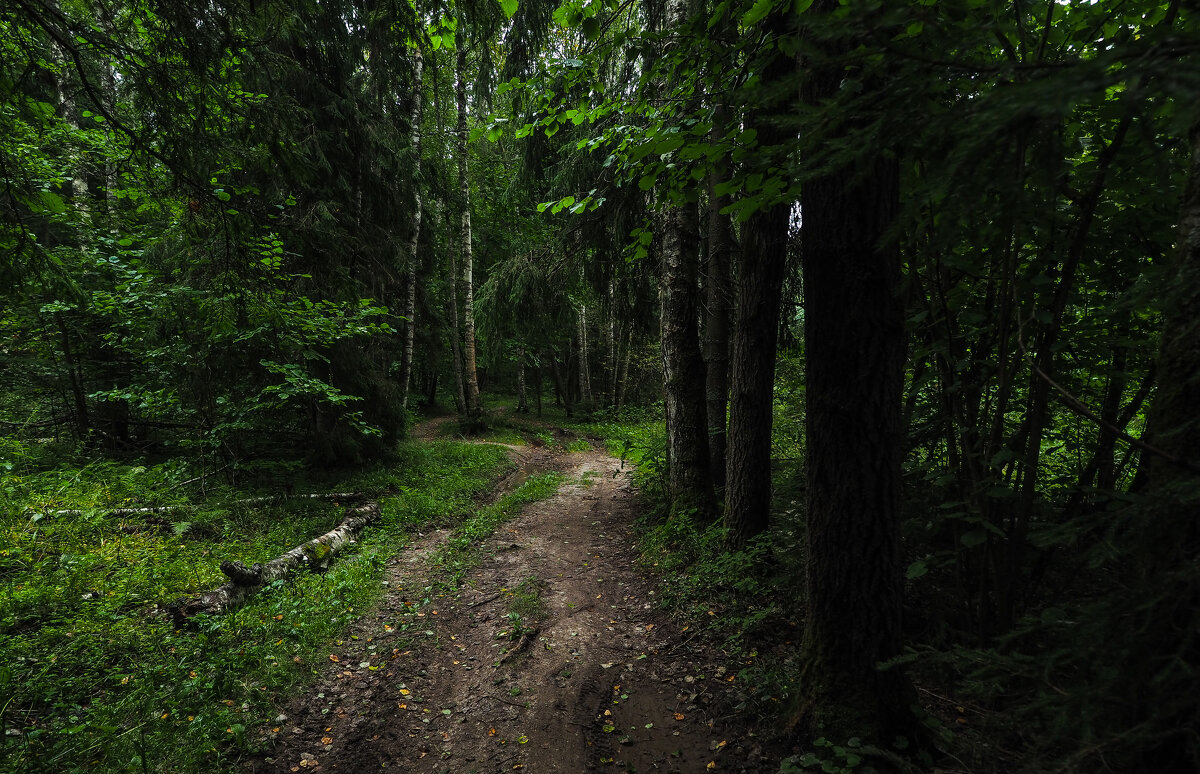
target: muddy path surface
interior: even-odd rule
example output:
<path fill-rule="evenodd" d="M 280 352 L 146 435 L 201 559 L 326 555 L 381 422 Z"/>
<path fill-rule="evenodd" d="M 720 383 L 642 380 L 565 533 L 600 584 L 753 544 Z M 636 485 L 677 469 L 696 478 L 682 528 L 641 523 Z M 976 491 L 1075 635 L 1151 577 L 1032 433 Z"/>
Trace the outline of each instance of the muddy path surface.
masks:
<path fill-rule="evenodd" d="M 557 469 L 567 477 L 555 496 L 527 506 L 480 546 L 479 562 L 449 585 L 435 561 L 446 531 L 424 534 L 388 563 L 385 600 L 331 651 L 315 686 L 265 729 L 271 752 L 247 765 L 255 772 L 339 771 L 466 772 L 777 772 L 777 756 L 764 751 L 762 738 L 737 713 L 736 665 L 702 642 L 698 628 L 670 618 L 656 603 L 660 581 L 639 569 L 632 527 L 636 504 L 627 466 L 600 450 L 569 453 L 560 448 L 509 447 L 518 468 L 499 487 L 511 489 L 532 472 Z"/>

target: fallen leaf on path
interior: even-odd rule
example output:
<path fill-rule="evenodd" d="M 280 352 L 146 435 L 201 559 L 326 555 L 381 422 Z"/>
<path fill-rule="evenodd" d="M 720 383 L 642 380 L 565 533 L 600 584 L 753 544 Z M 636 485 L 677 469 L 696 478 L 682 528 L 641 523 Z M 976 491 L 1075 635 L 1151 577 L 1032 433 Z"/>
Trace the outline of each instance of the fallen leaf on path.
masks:
<path fill-rule="evenodd" d="M 321 743 L 325 745 L 330 745 L 333 741 L 332 737 L 326 736 L 321 739 Z"/>
<path fill-rule="evenodd" d="M 674 713 L 674 719 L 678 721 L 681 721 L 685 719 L 685 714 L 683 713 L 678 712 Z"/>
<path fill-rule="evenodd" d="M 488 735 L 492 737 L 496 736 L 497 732 L 497 730 L 493 727 L 488 730 Z"/>
<path fill-rule="evenodd" d="M 340 663 L 340 661 L 339 657 L 335 654 L 330 654 L 329 659 L 331 661 L 335 663 Z"/>

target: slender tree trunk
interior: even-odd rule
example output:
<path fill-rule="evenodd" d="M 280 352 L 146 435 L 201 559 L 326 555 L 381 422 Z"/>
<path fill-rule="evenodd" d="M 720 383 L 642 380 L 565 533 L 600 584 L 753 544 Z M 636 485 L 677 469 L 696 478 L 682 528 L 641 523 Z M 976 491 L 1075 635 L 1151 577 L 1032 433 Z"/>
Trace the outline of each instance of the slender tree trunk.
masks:
<path fill-rule="evenodd" d="M 808 602 L 802 652 L 803 707 L 808 723 L 834 738 L 858 734 L 870 741 L 887 743 L 915 728 L 908 710 L 910 689 L 900 669 L 881 670 L 877 666 L 900 652 L 903 584 L 900 553 L 901 419 L 905 342 L 899 245 L 884 238 L 899 209 L 898 162 L 880 151 L 864 151 L 859 161 L 806 182 L 802 190 L 807 412 L 807 528 L 805 534 L 805 572 Z M 814 109 L 836 94 L 847 72 L 837 60 L 814 66 L 802 96 Z M 836 10 L 837 0 L 818 0 L 816 12 Z"/>
<path fill-rule="evenodd" d="M 568 417 L 573 416 L 573 409 L 569 391 L 568 393 L 569 386 L 563 376 L 562 367 L 553 353 L 550 353 L 549 361 L 551 378 L 558 397 Z"/>
<path fill-rule="evenodd" d="M 580 402 L 587 405 L 592 403 L 593 399 L 591 391 L 589 363 L 587 341 L 587 310 L 586 305 L 581 305 L 577 316 L 578 360 L 578 375 L 580 387 Z"/>
<path fill-rule="evenodd" d="M 525 349 L 522 345 L 518 350 L 518 355 L 517 359 L 518 371 L 517 387 L 518 393 L 518 404 L 516 409 L 518 413 L 528 413 L 529 409 L 527 403 L 525 370 Z"/>
<path fill-rule="evenodd" d="M 725 523 L 731 545 L 737 547 L 769 527 L 771 492 L 771 433 L 779 314 L 786 263 L 790 202 L 781 202 L 753 214 L 743 230 L 743 250 L 739 260 L 731 368 L 731 393 L 725 490 L 726 500 Z M 710 434 L 717 428 L 724 432 L 724 379 L 714 380 L 711 373 L 716 363 L 725 368 L 723 346 L 712 330 L 725 324 L 714 319 L 713 305 L 720 307 L 722 315 L 727 314 L 727 304 L 713 299 L 726 291 L 723 287 L 715 291 L 722 271 L 728 273 L 728 246 L 732 239 L 727 220 L 710 211 L 710 239 L 715 239 L 709 262 L 718 279 L 710 278 L 710 321 L 709 408 L 721 411 L 720 422 L 709 416 Z M 786 91 L 755 107 L 747 117 L 747 125 L 756 130 L 764 166 L 792 138 L 775 124 L 772 117 L 791 108 L 779 99 L 787 97 Z M 769 91 L 793 76 L 796 64 L 793 58 L 777 52 L 763 70 L 762 87 Z M 786 19 L 779 15 L 770 17 L 775 35 L 786 34 Z M 724 252 L 724 259 L 714 258 Z"/>
<path fill-rule="evenodd" d="M 542 416 L 542 403 L 543 381 L 542 368 L 540 362 L 535 369 L 535 391 L 536 411 L 539 418 Z"/>
<path fill-rule="evenodd" d="M 709 445 L 709 471 L 716 488 L 724 488 L 726 480 L 727 409 L 729 397 L 730 365 L 729 361 L 730 339 L 730 316 L 733 296 L 730 275 L 731 256 L 735 248 L 735 240 L 729 216 L 719 211 L 730 203 L 729 195 L 717 196 L 716 186 L 727 179 L 727 167 L 721 162 L 708 177 L 707 227 L 708 253 L 706 276 L 705 358 L 706 362 L 706 409 Z M 727 105 L 719 104 L 714 109 L 712 136 L 713 143 L 722 141 L 730 123 L 730 112 Z"/>
<path fill-rule="evenodd" d="M 469 180 L 468 175 L 468 152 L 466 60 L 465 24 L 460 17 L 458 32 L 458 52 L 456 62 L 457 136 L 460 205 L 462 209 L 461 224 L 462 279 L 464 288 L 463 329 L 463 368 L 465 383 L 465 398 L 467 414 L 474 419 L 480 415 L 479 388 L 476 364 L 476 343 L 473 301 L 473 266 Z"/>
<path fill-rule="evenodd" d="M 76 358 L 70 339 L 70 332 L 61 313 L 55 312 L 54 318 L 59 330 L 61 345 L 71 393 L 74 406 L 74 427 L 77 438 L 82 441 L 87 438 L 91 426 L 88 405 L 84 388 L 82 370 Z"/>
<path fill-rule="evenodd" d="M 423 90 L 422 76 L 423 72 L 423 55 L 417 46 L 414 50 L 414 102 L 411 117 L 411 128 L 414 164 L 413 232 L 408 246 L 407 283 L 405 306 L 406 319 L 401 372 L 401 401 L 403 409 L 408 407 L 415 337 L 416 286 L 419 241 L 422 223 L 422 205 L 420 183 L 422 102 Z"/>
<path fill-rule="evenodd" d="M 605 333 L 604 393 L 604 399 L 605 405 L 611 408 L 615 406 L 616 383 L 618 366 L 617 357 L 617 349 L 618 325 L 616 316 L 615 293 L 616 278 L 610 275 L 608 280 L 607 295 L 607 321 L 604 327 Z"/>
<path fill-rule="evenodd" d="M 633 350 L 633 325 L 629 323 L 626 335 L 626 341 L 615 386 L 616 393 L 615 398 L 615 410 L 619 413 L 625 401 L 628 388 L 628 378 Z"/>
<path fill-rule="evenodd" d="M 451 350 L 456 387 L 456 411 L 461 416 L 467 416 L 467 404 L 465 394 L 465 383 L 462 364 L 461 336 L 458 318 L 458 287 L 459 281 L 455 251 L 449 250 L 449 280 L 450 304 Z"/>

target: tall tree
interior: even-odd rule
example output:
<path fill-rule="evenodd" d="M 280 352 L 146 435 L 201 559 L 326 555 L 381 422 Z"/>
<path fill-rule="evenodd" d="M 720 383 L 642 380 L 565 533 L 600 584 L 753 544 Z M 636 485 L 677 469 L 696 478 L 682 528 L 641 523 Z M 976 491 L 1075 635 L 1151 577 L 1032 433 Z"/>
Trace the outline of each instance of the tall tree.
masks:
<path fill-rule="evenodd" d="M 731 366 L 731 393 L 727 458 L 725 522 L 732 545 L 739 546 L 768 527 L 771 495 L 771 436 L 774 406 L 774 383 L 780 304 L 786 264 L 789 220 L 793 202 L 785 198 L 766 202 L 750 216 L 743 229 L 743 246 L 739 260 Z M 762 72 L 746 118 L 747 127 L 757 132 L 759 174 L 775 179 L 778 189 L 783 189 L 783 157 L 791 146 L 792 135 L 784 123 L 795 71 L 795 61 L 782 47 L 792 33 L 792 18 L 784 12 L 772 12 L 763 24 L 767 42 L 760 55 L 763 59 Z"/>
<path fill-rule="evenodd" d="M 474 264 L 471 227 L 471 207 L 468 152 L 467 68 L 467 25 L 464 18 L 460 17 L 457 32 L 457 50 L 455 74 L 455 86 L 457 110 L 457 136 L 456 149 L 459 179 L 459 204 L 461 211 L 460 251 L 462 265 L 462 280 L 464 297 L 463 314 L 463 360 L 462 367 L 465 386 L 465 407 L 467 415 L 472 418 L 478 418 L 481 412 L 476 361 L 476 333 L 474 303 Z"/>
<path fill-rule="evenodd" d="M 727 417 L 729 390 L 731 308 L 733 304 L 733 290 L 730 274 L 732 256 L 737 246 L 729 214 L 723 211 L 730 203 L 730 196 L 717 193 L 717 187 L 727 182 L 728 166 L 723 158 L 708 175 L 707 232 L 707 261 L 704 275 L 705 285 L 705 306 L 704 351 L 706 370 L 706 416 L 708 424 L 709 472 L 716 488 L 723 489 L 726 479 Z M 720 103 L 714 106 L 712 137 L 714 144 L 722 142 L 731 125 L 731 112 L 726 104 Z"/>
<path fill-rule="evenodd" d="M 408 405 L 412 372 L 416 325 L 416 294 L 418 255 L 422 221 L 422 200 L 419 180 L 421 160 L 421 128 L 423 100 L 423 56 L 419 45 L 413 47 L 413 104 L 410 116 L 410 128 L 414 175 L 418 179 L 414 187 L 412 236 L 408 242 L 406 280 L 404 339 L 400 378 L 402 407 L 407 409 Z"/>
<path fill-rule="evenodd" d="M 709 475 L 708 430 L 705 409 L 705 367 L 699 339 L 698 314 L 699 235 L 697 205 L 684 197 L 684 201 L 670 202 L 661 217 L 661 343 L 666 411 L 669 478 L 673 509 L 697 509 L 703 518 L 709 518 L 716 511 L 712 480 Z M 665 58 L 657 63 L 680 61 L 686 54 L 681 43 L 691 15 L 688 0 L 667 0 L 665 12 L 671 39 Z"/>
<path fill-rule="evenodd" d="M 804 545 L 807 606 L 802 650 L 804 710 L 811 724 L 837 736 L 857 734 L 884 744 L 911 730 L 908 689 L 901 670 L 878 668 L 900 652 L 902 593 L 900 526 L 901 399 L 905 345 L 899 247 L 891 229 L 899 208 L 898 159 L 884 147 L 864 147 L 856 154 L 803 180 L 801 197 L 806 373 L 807 512 Z M 816 41 L 802 92 L 809 110 L 826 109 L 851 75 L 864 94 L 877 87 L 876 74 L 862 72 L 871 64 L 854 58 L 850 39 L 840 36 Z M 860 118 L 839 117 L 826 143 L 862 129 Z M 837 0 L 818 0 L 811 10 L 824 18 L 838 8 Z"/>

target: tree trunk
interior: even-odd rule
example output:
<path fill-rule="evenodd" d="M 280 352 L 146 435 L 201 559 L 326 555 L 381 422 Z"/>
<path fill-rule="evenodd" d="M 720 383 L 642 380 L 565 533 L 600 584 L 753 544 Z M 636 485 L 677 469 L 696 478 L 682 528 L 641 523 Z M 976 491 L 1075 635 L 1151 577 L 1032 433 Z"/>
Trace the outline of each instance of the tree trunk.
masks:
<path fill-rule="evenodd" d="M 449 303 L 451 335 L 451 351 L 456 389 L 455 397 L 457 413 L 461 416 L 467 416 L 467 403 L 465 395 L 465 383 L 462 362 L 462 345 L 458 317 L 458 309 L 459 281 L 455 251 L 451 250 L 449 254 L 449 288 L 450 296 Z"/>
<path fill-rule="evenodd" d="M 588 361 L 587 332 L 587 310 L 586 305 L 581 305 L 577 316 L 578 360 L 578 374 L 580 389 L 580 402 L 589 407 L 593 400 L 590 382 L 590 373 Z"/>
<path fill-rule="evenodd" d="M 737 548 L 769 526 L 771 491 L 771 433 L 773 421 L 774 378 L 780 304 L 785 271 L 791 203 L 784 201 L 752 214 L 743 231 L 744 248 L 739 263 L 731 368 L 731 393 L 725 494 L 726 498 L 725 523 L 730 544 Z M 728 303 L 713 300 L 726 292 L 724 287 L 714 290 L 721 278 L 710 277 L 710 355 L 708 390 L 709 410 L 720 410 L 720 418 L 709 417 L 710 435 L 718 428 L 724 438 L 724 376 L 715 381 L 711 375 L 715 367 L 725 368 L 724 342 L 718 341 L 713 329 L 724 327 L 724 321 L 715 319 L 714 304 L 720 306 L 722 318 L 727 313 Z M 765 160 L 778 153 L 791 137 L 770 119 L 788 109 L 783 92 L 756 108 L 747 117 L 746 125 L 757 130 L 759 146 L 756 156 Z M 729 224 L 710 210 L 710 239 L 716 242 L 710 252 L 710 270 L 716 262 L 715 254 L 725 252 L 724 264 L 714 271 L 728 273 Z M 770 91 L 794 75 L 795 60 L 778 52 L 763 70 L 762 87 Z M 776 35 L 785 33 L 783 17 L 773 18 Z"/>
<path fill-rule="evenodd" d="M 900 520 L 901 406 L 905 344 L 899 248 L 884 236 L 899 208 L 898 162 L 878 151 L 865 151 L 857 163 L 830 171 L 805 183 L 802 192 L 807 411 L 807 518 L 805 562 L 808 605 L 802 652 L 803 713 L 809 725 L 836 739 L 853 734 L 885 744 L 915 728 L 908 710 L 910 690 L 900 669 L 879 670 L 878 664 L 899 655 L 901 638 L 902 580 L 899 534 Z M 813 109 L 835 95 L 847 71 L 836 62 L 815 67 L 802 95 Z M 835 0 L 817 0 L 822 11 L 838 8 Z"/>
<path fill-rule="evenodd" d="M 629 372 L 633 350 L 633 326 L 630 322 L 626 335 L 626 341 L 623 355 L 620 360 L 620 366 L 615 386 L 615 393 L 614 409 L 619 413 L 627 397 Z"/>
<path fill-rule="evenodd" d="M 457 146 L 461 216 L 462 279 L 464 288 L 463 329 L 463 368 L 465 384 L 465 402 L 467 415 L 477 419 L 481 412 L 476 364 L 476 343 L 473 301 L 473 266 L 470 199 L 468 172 L 468 131 L 467 126 L 465 22 L 460 18 L 458 30 L 458 52 L 456 62 L 457 132 Z"/>
<path fill-rule="evenodd" d="M 706 409 L 709 445 L 709 470 L 716 488 L 724 488 L 726 480 L 727 409 L 729 397 L 730 365 L 729 361 L 730 339 L 730 315 L 732 304 L 732 291 L 730 273 L 731 256 L 736 247 L 730 217 L 720 211 L 730 203 L 730 196 L 717 196 L 716 186 L 726 181 L 729 172 L 723 159 L 708 176 L 707 241 L 705 344 L 706 374 Z M 722 141 L 731 121 L 729 107 L 719 103 L 714 110 L 711 138 L 715 144 Z"/>
<path fill-rule="evenodd" d="M 518 350 L 517 364 L 518 370 L 517 388 L 518 392 L 518 403 L 516 409 L 517 413 L 528 413 L 529 409 L 527 403 L 525 370 L 525 350 L 522 345 Z"/>
<path fill-rule="evenodd" d="M 411 127 L 414 162 L 413 232 L 409 242 L 405 312 L 406 319 L 401 372 L 401 404 L 404 409 L 408 408 L 415 335 L 416 270 L 418 261 L 418 247 L 422 221 L 422 206 L 419 171 L 421 160 L 421 130 L 423 85 L 422 81 L 423 59 L 420 47 L 414 49 L 414 102 L 411 117 Z"/>
<path fill-rule="evenodd" d="M 1191 666 L 1200 661 L 1200 644 L 1195 635 L 1200 622 L 1200 519 L 1200 414 L 1196 413 L 1200 402 L 1200 124 L 1190 127 L 1190 170 L 1179 217 L 1176 262 L 1166 287 L 1163 332 L 1156 367 L 1158 386 L 1147 420 L 1149 440 L 1159 453 L 1143 452 L 1147 501 L 1141 518 L 1129 538 L 1137 548 L 1137 571 L 1130 588 L 1130 612 L 1120 624 L 1139 635 L 1144 648 L 1133 650 L 1120 666 L 1130 685 L 1129 693 L 1139 720 L 1150 724 L 1147 739 L 1153 739 L 1144 756 L 1147 771 L 1196 771 L 1200 764 L 1193 731 L 1197 704 L 1195 696 L 1180 696 L 1175 689 L 1191 678 Z M 1148 649 L 1159 656 L 1145 658 Z"/>
<path fill-rule="evenodd" d="M 661 341 L 667 424 L 670 493 L 673 510 L 698 510 L 701 519 L 710 519 L 715 510 L 715 501 L 709 469 L 707 426 L 705 414 L 705 370 L 699 342 L 697 304 L 698 234 L 694 205 L 686 204 L 670 208 L 663 216 Z"/>
<path fill-rule="evenodd" d="M 611 274 L 608 279 L 607 296 L 607 320 L 604 327 L 605 335 L 604 392 L 603 398 L 606 406 L 610 408 L 615 407 L 616 384 L 618 367 L 617 357 L 618 337 L 617 331 L 618 325 L 616 313 L 615 294 L 616 279 Z"/>

